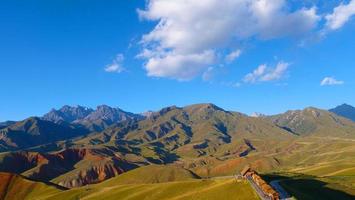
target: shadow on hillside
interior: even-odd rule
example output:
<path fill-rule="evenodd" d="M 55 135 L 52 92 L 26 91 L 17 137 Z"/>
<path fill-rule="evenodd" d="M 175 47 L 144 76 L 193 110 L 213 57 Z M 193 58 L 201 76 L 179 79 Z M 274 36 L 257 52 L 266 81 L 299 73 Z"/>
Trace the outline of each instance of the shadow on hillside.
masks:
<path fill-rule="evenodd" d="M 30 180 L 34 182 L 43 183 L 49 186 L 55 187 L 56 188 L 60 190 L 68 190 L 70 189 L 60 185 L 58 185 L 49 181 L 41 181 L 33 179 L 31 179 L 21 175 L 22 178 Z"/>
<path fill-rule="evenodd" d="M 273 175 L 263 175 L 262 177 L 268 182 L 275 180 L 280 180 L 280 185 L 290 194 L 298 199 L 307 200 L 319 199 L 328 200 L 354 200 L 355 196 L 339 190 L 328 187 L 328 183 L 322 181 L 317 179 L 313 176 L 301 175 L 290 177 L 271 174 Z"/>

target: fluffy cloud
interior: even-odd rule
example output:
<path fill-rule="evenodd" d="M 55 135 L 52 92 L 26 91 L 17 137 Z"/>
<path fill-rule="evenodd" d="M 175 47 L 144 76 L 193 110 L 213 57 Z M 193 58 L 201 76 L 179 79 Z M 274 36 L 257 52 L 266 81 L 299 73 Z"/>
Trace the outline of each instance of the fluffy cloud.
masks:
<path fill-rule="evenodd" d="M 152 56 L 145 65 L 148 72 L 148 76 L 163 77 L 172 77 L 179 80 L 188 80 L 194 77 L 195 75 L 200 73 L 208 65 L 213 63 L 215 59 L 215 55 L 213 51 L 206 51 L 199 54 L 179 54 L 172 52 L 170 52 L 161 57 L 157 56 L 158 57 Z"/>
<path fill-rule="evenodd" d="M 222 4 L 220 0 L 200 0 L 196 1 L 186 0 L 148 0 L 145 10 L 138 10 L 140 18 L 158 22 L 154 29 L 143 36 L 141 42 L 143 49 L 139 57 L 146 59 L 145 68 L 149 76 L 164 77 L 168 77 L 181 80 L 187 80 L 195 77 L 201 74 L 210 67 L 218 62 L 218 54 L 220 50 L 229 45 L 233 41 L 239 41 L 251 38 L 269 39 L 292 36 L 301 36 L 310 32 L 316 27 L 320 18 L 316 13 L 316 8 L 303 8 L 293 11 L 289 10 L 286 0 L 224 0 Z M 233 52 L 226 61 L 234 59 L 239 56 L 238 52 Z"/>
<path fill-rule="evenodd" d="M 331 85 L 340 85 L 344 84 L 344 81 L 340 81 L 335 79 L 336 78 L 330 77 L 326 77 L 321 81 L 320 85 L 322 86 Z"/>
<path fill-rule="evenodd" d="M 241 55 L 242 51 L 239 49 L 236 50 L 228 54 L 225 59 L 227 62 L 232 62 Z"/>
<path fill-rule="evenodd" d="M 252 72 L 246 75 L 243 80 L 246 83 L 264 82 L 269 81 L 278 80 L 282 78 L 285 75 L 290 64 L 285 62 L 280 61 L 274 68 L 270 67 L 269 67 L 265 64 L 263 64 L 261 65 Z"/>
<path fill-rule="evenodd" d="M 326 28 L 330 30 L 336 30 L 340 28 L 354 15 L 355 15 L 355 0 L 351 0 L 348 4 L 344 4 L 342 3 L 337 7 L 335 7 L 332 14 L 328 14 L 326 17 Z"/>
<path fill-rule="evenodd" d="M 124 56 L 122 54 L 118 54 L 111 64 L 107 65 L 104 70 L 107 72 L 113 72 L 120 73 L 124 71 L 125 69 L 122 65 L 123 59 L 124 61 Z"/>

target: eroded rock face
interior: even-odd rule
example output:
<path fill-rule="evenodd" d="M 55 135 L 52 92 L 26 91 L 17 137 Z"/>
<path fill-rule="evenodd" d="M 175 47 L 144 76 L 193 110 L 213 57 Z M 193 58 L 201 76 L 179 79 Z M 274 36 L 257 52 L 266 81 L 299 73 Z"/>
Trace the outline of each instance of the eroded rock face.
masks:
<path fill-rule="evenodd" d="M 78 172 L 75 177 L 71 177 L 66 180 L 65 180 L 58 182 L 58 185 L 60 185 L 64 187 L 69 188 L 77 187 L 89 184 L 97 183 L 113 177 L 124 172 L 125 171 L 117 166 L 114 166 L 114 165 L 110 163 L 102 166 L 95 166 L 89 169 Z"/>
<path fill-rule="evenodd" d="M 7 154 L 1 162 L 0 160 L 0 171 L 15 173 L 20 174 L 32 179 L 42 181 L 50 181 L 62 186 L 69 188 L 82 186 L 85 185 L 100 182 L 129 170 L 137 167 L 137 166 L 107 152 L 103 152 L 98 150 L 86 149 L 67 149 L 57 153 L 44 154 L 33 152 L 28 152 L 24 151 L 18 152 L 14 152 Z"/>

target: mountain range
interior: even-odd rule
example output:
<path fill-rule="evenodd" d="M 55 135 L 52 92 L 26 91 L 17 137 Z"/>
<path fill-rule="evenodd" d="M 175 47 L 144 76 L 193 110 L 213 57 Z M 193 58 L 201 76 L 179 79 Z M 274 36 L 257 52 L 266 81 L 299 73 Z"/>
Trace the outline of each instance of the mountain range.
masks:
<path fill-rule="evenodd" d="M 350 162 L 353 150 L 347 144 L 355 139 L 355 123 L 346 117 L 352 116 L 352 107 L 346 106 L 341 106 L 329 111 L 311 107 L 300 110 L 288 111 L 279 115 L 251 117 L 239 112 L 227 111 L 213 104 L 206 103 L 182 107 L 172 106 L 164 108 L 158 111 L 144 114 L 135 114 L 103 105 L 93 109 L 80 106 L 64 106 L 58 110 L 53 109 L 42 117 L 31 117 L 22 121 L 2 123 L 0 133 L 0 163 L 0 171 L 19 174 L 32 180 L 48 182 L 69 188 L 100 182 L 131 170 L 148 165 L 178 165 L 199 177 L 226 175 L 232 174 L 237 170 L 248 164 L 261 171 L 267 171 L 297 166 L 310 166 L 316 164 L 317 160 L 337 162 L 341 159 Z M 332 149 L 328 146 L 345 143 L 342 147 L 346 153 L 341 157 L 327 157 L 333 154 Z"/>
<path fill-rule="evenodd" d="M 135 114 L 128 112 L 122 110 L 118 108 L 113 108 L 106 105 L 102 105 L 98 106 L 95 110 L 87 107 L 79 106 L 72 107 L 67 105 L 57 110 L 53 109 L 42 117 L 43 120 L 54 122 L 59 124 L 63 122 L 71 123 L 79 125 L 82 125 L 90 131 L 100 131 L 106 128 L 115 123 L 116 123 L 128 120 L 137 120 L 145 118 L 143 115 Z"/>

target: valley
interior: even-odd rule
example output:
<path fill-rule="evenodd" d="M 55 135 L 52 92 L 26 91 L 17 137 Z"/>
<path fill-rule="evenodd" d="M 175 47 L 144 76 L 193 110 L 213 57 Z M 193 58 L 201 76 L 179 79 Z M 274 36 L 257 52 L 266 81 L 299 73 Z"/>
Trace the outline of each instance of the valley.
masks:
<path fill-rule="evenodd" d="M 216 179 L 212 177 L 232 176 L 237 174 L 247 165 L 261 174 L 267 181 L 280 180 L 280 184 L 297 199 L 310 199 L 315 198 L 309 188 L 328 194 L 333 198 L 350 199 L 355 196 L 355 122 L 328 111 L 310 107 L 303 110 L 290 111 L 274 116 L 251 117 L 238 112 L 226 111 L 212 104 L 197 104 L 184 107 L 173 106 L 164 108 L 147 116 L 131 113 L 102 106 L 97 108 L 101 112 L 81 107 L 63 107 L 61 111 L 53 110 L 44 117 L 35 117 L 7 124 L 0 131 L 2 135 L 0 142 L 0 169 L 2 178 L 10 181 L 9 176 L 13 177 L 8 185 L 1 184 L 3 199 L 17 199 L 11 196 L 11 188 L 7 187 L 13 183 L 19 187 L 40 187 L 46 190 L 45 196 L 33 195 L 30 189 L 21 199 L 99 199 L 105 197 L 105 199 L 141 199 L 145 197 L 149 199 L 214 199 L 222 195 L 237 199 L 249 199 L 258 198 L 246 181 L 238 181 L 233 178 Z M 100 113 L 93 115 L 98 119 L 88 122 L 94 112 Z M 308 184 L 312 186 L 303 187 Z"/>

